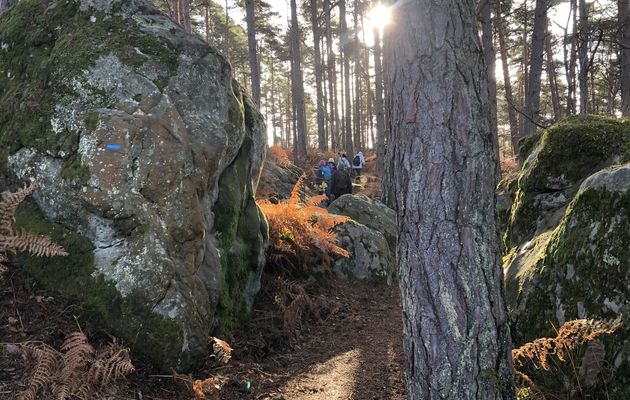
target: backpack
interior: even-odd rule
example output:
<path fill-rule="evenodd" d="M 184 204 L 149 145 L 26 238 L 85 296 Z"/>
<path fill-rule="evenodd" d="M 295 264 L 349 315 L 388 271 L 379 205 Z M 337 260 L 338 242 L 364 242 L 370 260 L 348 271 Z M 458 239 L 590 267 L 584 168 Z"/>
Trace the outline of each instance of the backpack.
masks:
<path fill-rule="evenodd" d="M 335 192 L 340 193 L 347 193 L 351 192 L 352 182 L 349 173 L 347 169 L 339 170 L 338 169 L 335 184 Z"/>
<path fill-rule="evenodd" d="M 353 165 L 359 167 L 357 166 L 361 166 L 361 160 L 359 156 L 360 155 L 356 155 L 353 160 Z"/>
<path fill-rule="evenodd" d="M 332 176 L 332 172 L 330 167 L 326 165 L 322 167 L 322 178 L 325 180 L 330 180 Z"/>

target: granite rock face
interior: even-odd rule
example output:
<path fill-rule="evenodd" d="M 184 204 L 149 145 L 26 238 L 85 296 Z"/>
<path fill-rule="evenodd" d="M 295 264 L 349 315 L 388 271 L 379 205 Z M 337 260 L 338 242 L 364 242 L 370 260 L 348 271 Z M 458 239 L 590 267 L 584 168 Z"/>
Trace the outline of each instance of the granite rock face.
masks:
<path fill-rule="evenodd" d="M 201 363 L 210 350 L 208 337 L 213 330 L 228 332 L 244 319 L 259 288 L 267 238 L 267 224 L 253 199 L 265 154 L 266 136 L 263 119 L 233 79 L 228 61 L 201 40 L 187 33 L 145 0 L 100 0 L 96 1 L 22 0 L 0 19 L 0 173 L 11 183 L 40 180 L 40 188 L 34 196 L 36 205 L 26 205 L 18 214 L 16 224 L 52 236 L 72 254 L 68 260 L 43 260 L 21 257 L 15 261 L 24 264 L 43 285 L 86 301 L 89 317 L 102 321 L 165 369 L 187 370 Z"/>

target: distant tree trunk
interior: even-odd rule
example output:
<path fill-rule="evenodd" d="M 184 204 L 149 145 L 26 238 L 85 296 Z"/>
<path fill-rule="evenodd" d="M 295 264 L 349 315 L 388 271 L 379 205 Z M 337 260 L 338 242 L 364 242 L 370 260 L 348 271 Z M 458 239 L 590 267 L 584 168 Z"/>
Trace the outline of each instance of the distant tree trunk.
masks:
<path fill-rule="evenodd" d="M 624 117 L 630 117 L 630 0 L 618 0 L 619 22 L 621 29 L 621 90 L 622 106 L 621 110 Z"/>
<path fill-rule="evenodd" d="M 230 59 L 229 54 L 229 50 L 230 43 L 229 38 L 230 34 L 229 19 L 229 7 L 228 0 L 225 0 L 225 23 L 224 30 L 223 47 L 223 51 L 224 55 L 228 60 Z"/>
<path fill-rule="evenodd" d="M 259 66 L 257 50 L 256 35 L 256 21 L 254 0 L 245 0 L 248 44 L 250 69 L 251 73 L 251 90 L 252 96 L 256 104 L 260 107 L 261 90 Z"/>
<path fill-rule="evenodd" d="M 383 78 L 381 61 L 382 57 L 381 52 L 381 40 L 379 27 L 374 27 L 374 55 L 375 77 L 375 85 L 376 91 L 375 95 L 376 111 L 376 121 L 377 143 L 376 147 L 377 153 L 377 170 L 382 173 L 383 172 L 385 157 L 385 126 L 383 100 Z"/>
<path fill-rule="evenodd" d="M 328 83 L 329 87 L 328 91 L 329 97 L 329 102 L 330 112 L 329 110 L 330 119 L 331 145 L 333 150 L 339 150 L 339 126 L 338 109 L 337 86 L 337 74 L 335 56 L 333 49 L 333 44 L 331 22 L 331 14 L 332 10 L 329 0 L 324 0 L 324 8 L 326 12 L 325 16 L 326 20 L 326 41 L 327 55 Z"/>
<path fill-rule="evenodd" d="M 0 0 L 0 16 L 7 12 L 9 8 L 13 6 L 17 1 L 18 0 Z"/>
<path fill-rule="evenodd" d="M 291 46 L 292 68 L 292 100 L 295 116 L 295 125 L 296 131 L 294 135 L 297 140 L 294 147 L 294 153 L 296 160 L 305 157 L 307 153 L 307 141 L 306 120 L 303 77 L 302 73 L 301 64 L 302 57 L 300 48 L 299 31 L 296 0 L 291 0 Z"/>
<path fill-rule="evenodd" d="M 543 64 L 543 58 L 545 43 L 545 35 L 547 20 L 548 0 L 536 0 L 535 15 L 533 30 L 531 57 L 529 76 L 529 82 L 526 93 L 526 104 L 525 111 L 526 117 L 524 123 L 523 137 L 535 133 L 536 129 L 536 124 L 539 120 L 540 108 L 540 100 L 541 80 Z"/>
<path fill-rule="evenodd" d="M 355 152 L 362 149 L 361 114 L 362 101 L 361 96 L 361 60 L 360 43 L 358 34 L 359 26 L 358 22 L 359 6 L 358 1 L 354 0 L 354 38 L 353 42 L 354 68 L 354 91 L 353 140 L 354 148 Z"/>
<path fill-rule="evenodd" d="M 186 32 L 191 33 L 190 9 L 190 7 L 189 0 L 179 0 L 181 5 L 181 24 Z"/>
<path fill-rule="evenodd" d="M 211 43 L 210 34 L 210 6 L 207 2 L 204 6 L 205 12 L 204 19 L 205 25 L 204 23 L 205 29 L 205 35 L 206 41 L 207 43 Z"/>
<path fill-rule="evenodd" d="M 272 57 L 269 57 L 270 73 L 271 95 L 269 96 L 271 104 L 271 126 L 273 138 L 273 144 L 276 145 L 278 144 L 278 139 L 276 133 L 276 127 L 277 123 L 276 118 L 276 112 L 275 103 L 276 91 L 275 82 L 274 65 L 275 63 Z"/>
<path fill-rule="evenodd" d="M 492 135 L 498 138 L 497 123 L 497 87 L 495 71 L 496 65 L 496 59 L 493 44 L 493 30 L 491 14 L 491 0 L 482 0 L 480 13 L 482 28 L 482 47 L 486 71 L 489 95 L 488 104 L 490 111 L 491 124 L 490 125 Z"/>
<path fill-rule="evenodd" d="M 545 47 L 547 72 L 552 102 L 554 121 L 558 121 L 562 117 L 562 112 L 560 104 L 558 87 L 557 82 L 557 77 L 554 59 L 553 58 L 553 50 L 551 41 L 552 35 L 547 25 L 547 33 L 545 41 Z"/>
<path fill-rule="evenodd" d="M 587 114 L 590 112 L 588 79 L 589 61 L 589 47 L 590 38 L 588 16 L 588 12 L 585 0 L 579 0 L 579 24 L 578 29 L 579 45 L 578 49 L 580 69 L 578 78 L 580 90 L 580 114 Z"/>
<path fill-rule="evenodd" d="M 567 86 L 568 90 L 567 93 L 567 115 L 572 115 L 576 113 L 576 85 L 575 78 L 576 74 L 577 44 L 577 4 L 576 0 L 570 0 L 570 17 L 573 21 L 573 32 L 570 39 L 570 47 L 568 64 L 566 66 Z M 565 47 L 568 40 L 568 28 L 569 20 L 565 32 Z M 565 51 L 565 65 L 566 63 L 566 49 Z"/>
<path fill-rule="evenodd" d="M 508 56 L 508 52 L 505 37 L 503 14 L 501 6 L 501 1 L 495 0 L 495 18 L 497 29 L 504 81 L 505 95 L 507 106 L 508 118 L 510 129 L 510 136 L 513 153 L 518 158 L 518 149 L 519 131 L 517 113 L 514 106 L 515 106 L 512 89 L 511 79 L 509 71 Z"/>
<path fill-rule="evenodd" d="M 314 69 L 316 84 L 316 108 L 317 120 L 318 142 L 318 146 L 320 150 L 325 150 L 327 146 L 325 134 L 325 122 L 324 117 L 325 111 L 323 105 L 322 70 L 320 40 L 320 32 L 318 15 L 317 0 L 310 0 L 310 5 L 311 23 L 313 32 L 314 52 Z"/>
<path fill-rule="evenodd" d="M 432 399 L 467 399 L 494 400 L 515 398 L 511 360 L 511 342 L 507 314 L 502 294 L 502 271 L 499 260 L 495 220 L 494 192 L 497 179 L 496 139 L 492 134 L 485 68 L 476 29 L 475 1 L 469 0 L 444 0 L 439 2 L 400 2 L 392 11 L 392 20 L 397 21 L 386 32 L 384 47 L 391 123 L 391 146 L 395 147 L 394 158 L 389 166 L 394 172 L 398 214 L 398 259 L 404 322 L 404 347 L 407 359 L 407 391 L 409 400 Z"/>
<path fill-rule="evenodd" d="M 347 153 L 352 154 L 353 150 L 352 125 L 352 112 L 350 78 L 350 55 L 348 51 L 349 38 L 346 17 L 346 4 L 345 0 L 339 0 L 340 20 L 340 47 L 343 59 L 343 71 L 344 91 L 343 89 L 345 105 L 344 110 L 345 114 L 344 119 L 344 148 Z"/>
<path fill-rule="evenodd" d="M 528 4 L 526 0 L 523 4 L 525 18 L 522 35 L 522 49 L 521 66 L 522 78 L 520 83 L 518 96 L 522 112 L 518 114 L 519 126 L 519 140 L 523 135 L 525 122 L 526 118 L 524 112 L 526 109 L 526 94 L 529 83 L 529 67 L 528 62 L 530 59 L 530 50 L 528 38 L 528 29 L 529 19 Z"/>

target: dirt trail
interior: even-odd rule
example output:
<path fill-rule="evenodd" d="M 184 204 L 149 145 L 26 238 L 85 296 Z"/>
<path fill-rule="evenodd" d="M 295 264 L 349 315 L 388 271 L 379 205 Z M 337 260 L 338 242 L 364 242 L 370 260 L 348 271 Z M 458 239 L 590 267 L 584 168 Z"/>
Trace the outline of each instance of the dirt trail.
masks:
<path fill-rule="evenodd" d="M 339 308 L 324 321 L 305 323 L 300 337 L 291 349 L 283 352 L 270 351 L 266 354 L 257 354 L 257 346 L 251 340 L 263 326 L 251 330 L 242 337 L 235 337 L 233 360 L 228 364 L 218 368 L 206 368 L 193 375 L 178 375 L 170 377 L 156 373 L 136 355 L 133 360 L 137 370 L 125 384 L 105 390 L 109 399 L 122 400 L 190 400 L 194 398 L 191 388 L 194 379 L 213 377 L 219 384 L 216 391 L 207 395 L 208 400 L 404 400 L 402 341 L 402 324 L 398 289 L 394 286 L 347 283 L 335 283 L 318 294 L 334 300 Z M 10 343 L 14 342 L 39 341 L 59 347 L 64 334 L 77 329 L 73 314 L 80 311 L 69 306 L 54 294 L 42 292 L 30 293 L 12 284 L 0 290 L 0 342 Z M 18 392 L 24 389 L 28 371 L 19 354 L 6 353 L 3 346 L 0 350 L 0 399 L 15 399 Z M 96 331 L 89 338 L 96 342 L 110 340 L 106 331 Z M 265 311 L 257 310 L 251 318 L 265 320 Z M 43 396 L 39 400 L 47 400 L 53 397 Z"/>
<path fill-rule="evenodd" d="M 290 353 L 268 357 L 260 367 L 259 381 L 254 376 L 251 391 L 227 389 L 221 395 L 221 399 L 302 400 L 378 400 L 405 400 L 403 374 L 402 337 L 402 324 L 398 290 L 394 287 L 356 283 L 336 283 L 330 291 L 330 296 L 335 296 L 341 308 L 327 320 L 312 326 Z"/>

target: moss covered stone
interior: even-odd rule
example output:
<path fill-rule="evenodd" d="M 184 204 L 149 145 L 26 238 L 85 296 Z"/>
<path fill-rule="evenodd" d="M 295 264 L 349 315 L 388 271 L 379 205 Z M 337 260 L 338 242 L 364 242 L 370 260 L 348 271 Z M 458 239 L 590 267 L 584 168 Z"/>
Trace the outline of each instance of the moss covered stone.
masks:
<path fill-rule="evenodd" d="M 556 228 L 536 237 L 506 264 L 506 295 L 513 326 L 512 332 L 514 341 L 518 345 L 542 336 L 554 336 L 554 328 L 569 320 L 581 318 L 598 319 L 613 319 L 630 309 L 630 246 L 630 164 L 598 172 L 586 179 L 569 205 L 561 222 Z M 630 361 L 630 332 L 626 326 L 622 331 L 604 340 L 608 359 L 616 374 L 615 388 L 628 388 L 630 377 L 622 373 Z M 629 396 L 630 392 L 625 391 L 622 395 Z"/>
<path fill-rule="evenodd" d="M 263 118 L 233 79 L 229 62 L 201 39 L 190 35 L 146 0 L 22 0 L 0 19 L 0 182 L 7 185 L 38 179 L 40 187 L 33 197 L 37 206 L 20 211 L 19 224 L 57 238 L 72 254 L 53 268 L 44 267 L 49 260 L 21 258 L 21 262 L 43 286 L 59 290 L 86 303 L 88 320 L 100 321 L 166 371 L 191 369 L 203 363 L 209 352 L 209 335 L 218 328 L 227 334 L 246 316 L 259 286 L 267 238 L 265 221 L 253 199 L 264 157 L 266 136 Z"/>
<path fill-rule="evenodd" d="M 555 216 L 549 211 L 558 210 L 567 205 L 575 193 L 582 180 L 592 173 L 606 166 L 630 160 L 630 121 L 594 116 L 578 116 L 565 119 L 544 131 L 538 139 L 532 137 L 531 142 L 533 148 L 525 161 L 518 178 L 518 188 L 512 208 L 506 234 L 504 238 L 507 249 L 520 244 L 537 233 L 541 233 L 557 225 L 564 212 L 560 211 Z"/>

